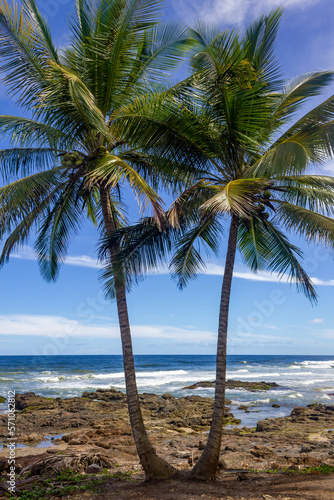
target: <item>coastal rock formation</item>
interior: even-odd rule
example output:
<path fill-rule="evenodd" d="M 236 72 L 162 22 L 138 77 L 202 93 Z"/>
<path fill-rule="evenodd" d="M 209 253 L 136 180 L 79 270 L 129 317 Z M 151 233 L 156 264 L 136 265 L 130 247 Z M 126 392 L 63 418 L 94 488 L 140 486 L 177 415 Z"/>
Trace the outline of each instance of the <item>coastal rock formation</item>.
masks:
<path fill-rule="evenodd" d="M 84 393 L 82 398 L 56 399 L 45 398 L 31 393 L 17 395 L 18 410 L 16 416 L 17 443 L 25 443 L 27 447 L 17 449 L 19 467 L 24 466 L 24 455 L 41 454 L 65 454 L 74 455 L 78 453 L 104 454 L 128 470 L 138 470 L 138 459 L 129 424 L 125 393 L 111 389 Z M 334 406 L 312 405 L 305 408 L 295 408 L 289 416 L 259 421 L 256 429 L 229 426 L 224 431 L 220 460 L 222 468 L 235 469 L 281 470 L 290 467 L 318 466 L 324 463 L 334 466 Z M 205 445 L 213 407 L 213 400 L 196 396 L 177 398 L 170 395 L 141 394 L 140 397 L 145 423 L 152 442 L 162 456 L 175 466 L 187 470 L 198 458 Z M 0 437 L 7 437 L 7 415 L 0 415 Z M 6 475 L 6 448 L 0 454 L 0 475 Z M 226 423 L 233 422 L 233 415 L 226 408 Z"/>
<path fill-rule="evenodd" d="M 118 390 L 100 390 L 91 393 L 85 392 L 81 398 L 55 399 L 42 397 L 33 393 L 16 394 L 17 421 L 16 430 L 19 442 L 27 443 L 43 441 L 45 435 L 64 434 L 63 440 L 72 445 L 77 445 L 91 443 L 104 447 L 109 447 L 108 440 L 115 436 L 128 436 L 132 433 L 128 423 L 126 395 Z M 176 398 L 168 394 L 160 396 L 146 393 L 139 396 L 144 417 L 149 426 L 155 427 L 160 426 L 188 433 L 201 429 L 205 430 L 210 426 L 213 406 L 213 400 L 209 398 L 202 398 L 198 396 L 191 396 Z M 5 415 L 0 415 L 0 437 L 7 436 L 7 423 Z M 239 423 L 230 412 L 226 407 L 226 424 Z"/>
<path fill-rule="evenodd" d="M 265 419 L 258 422 L 256 429 L 257 432 L 274 432 L 278 431 L 283 432 L 299 432 L 304 433 L 311 432 L 314 427 L 314 423 L 317 422 L 319 427 L 328 428 L 334 428 L 334 405 L 328 406 L 320 404 L 312 404 L 305 407 L 297 407 L 293 409 L 289 417 L 283 417 L 272 419 Z"/>
<path fill-rule="evenodd" d="M 263 382 L 265 381 L 257 382 L 251 382 L 236 380 L 226 380 L 226 389 L 245 389 L 251 392 L 257 392 L 262 391 L 269 390 L 280 387 L 277 383 L 273 382 Z M 200 387 L 203 388 L 209 388 L 215 386 L 215 381 L 202 381 L 183 388 L 185 390 L 190 390 L 195 389 Z"/>

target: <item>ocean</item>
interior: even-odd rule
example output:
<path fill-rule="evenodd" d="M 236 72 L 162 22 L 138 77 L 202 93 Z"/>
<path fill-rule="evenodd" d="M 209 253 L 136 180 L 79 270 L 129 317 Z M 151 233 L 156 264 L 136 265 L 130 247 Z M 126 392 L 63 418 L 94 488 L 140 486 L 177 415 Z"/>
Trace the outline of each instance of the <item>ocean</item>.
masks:
<path fill-rule="evenodd" d="M 236 380 L 276 382 L 280 387 L 268 391 L 254 392 L 240 389 L 226 390 L 226 397 L 232 401 L 231 409 L 236 418 L 241 418 L 241 425 L 254 426 L 259 419 L 289 415 L 294 407 L 313 403 L 334 404 L 334 356 L 233 355 L 229 355 L 227 363 L 227 378 Z M 20 393 L 31 392 L 48 397 L 65 397 L 81 396 L 84 391 L 94 391 L 99 388 L 106 389 L 111 387 L 124 391 L 125 387 L 122 362 L 122 357 L 115 355 L 103 356 L 0 356 L 0 395 L 6 397 L 7 393 L 14 390 Z M 189 390 L 182 389 L 196 382 L 214 380 L 215 376 L 215 356 L 205 355 L 137 355 L 135 360 L 139 393 L 148 392 L 159 394 L 168 393 L 178 397 L 194 394 L 214 398 L 214 388 L 200 388 Z M 249 405 L 249 414 L 237 409 L 241 405 Z M 6 410 L 6 403 L 0 405 L 0 414 Z M 278 404 L 281 408 L 273 408 L 272 404 Z"/>

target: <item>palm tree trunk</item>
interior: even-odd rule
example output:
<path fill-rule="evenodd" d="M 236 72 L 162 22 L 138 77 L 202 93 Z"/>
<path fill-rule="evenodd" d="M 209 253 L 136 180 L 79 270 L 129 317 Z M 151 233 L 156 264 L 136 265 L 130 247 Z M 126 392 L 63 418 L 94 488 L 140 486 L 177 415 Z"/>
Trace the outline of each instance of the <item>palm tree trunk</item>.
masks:
<path fill-rule="evenodd" d="M 126 293 L 124 281 L 124 275 L 122 267 L 115 259 L 119 249 L 117 243 L 109 249 L 110 255 L 111 263 L 115 279 L 115 284 L 116 298 L 122 346 L 126 389 L 128 409 L 132 431 L 138 454 L 147 479 L 165 479 L 174 475 L 177 471 L 163 459 L 158 457 L 148 437 L 144 424 L 140 407 L 137 388 L 131 336 L 127 305 Z M 108 188 L 100 188 L 100 194 L 102 210 L 106 230 L 108 237 L 112 234 L 115 228 L 110 201 L 110 192 Z"/>
<path fill-rule="evenodd" d="M 190 473 L 191 477 L 203 480 L 211 480 L 215 479 L 217 469 L 219 461 L 225 405 L 226 360 L 227 335 L 230 295 L 237 243 L 238 217 L 233 214 L 231 222 L 227 252 L 221 295 L 219 318 L 216 369 L 215 400 L 211 427 L 206 446 L 201 456 Z"/>

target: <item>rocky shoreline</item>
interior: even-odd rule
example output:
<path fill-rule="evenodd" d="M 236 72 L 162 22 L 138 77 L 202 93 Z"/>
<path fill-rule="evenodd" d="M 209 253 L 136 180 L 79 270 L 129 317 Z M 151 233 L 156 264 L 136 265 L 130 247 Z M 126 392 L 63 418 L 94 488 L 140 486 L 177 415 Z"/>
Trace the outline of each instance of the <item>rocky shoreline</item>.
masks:
<path fill-rule="evenodd" d="M 17 464 L 19 468 L 36 459 L 37 455 L 89 453 L 102 454 L 125 470 L 140 470 L 128 419 L 125 393 L 111 389 L 82 394 L 82 398 L 55 399 L 43 397 L 30 393 L 16 395 L 16 441 L 27 446 L 17 449 Z M 221 467 L 227 469 L 249 468 L 258 470 L 295 468 L 327 464 L 334 467 L 334 406 L 316 404 L 293 409 L 290 416 L 270 419 L 260 420 L 255 428 L 239 428 L 232 426 L 238 422 L 226 407 L 226 423 L 230 427 L 225 429 L 221 448 Z M 145 422 L 150 436 L 160 455 L 180 469 L 189 469 L 199 456 L 205 444 L 210 423 L 213 404 L 213 399 L 196 396 L 177 398 L 170 395 L 141 394 L 140 399 Z M 8 468 L 6 447 L 0 450 L 0 473 L 4 476 Z M 0 440 L 5 441 L 8 436 L 6 415 L 0 415 Z"/>

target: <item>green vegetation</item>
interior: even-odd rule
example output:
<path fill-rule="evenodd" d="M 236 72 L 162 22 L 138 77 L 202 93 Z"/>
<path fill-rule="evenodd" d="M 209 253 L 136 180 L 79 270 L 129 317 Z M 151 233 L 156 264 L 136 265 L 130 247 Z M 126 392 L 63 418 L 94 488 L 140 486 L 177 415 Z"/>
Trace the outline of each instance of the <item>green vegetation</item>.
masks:
<path fill-rule="evenodd" d="M 124 472 L 112 473 L 104 469 L 100 474 L 92 476 L 84 474 L 77 474 L 68 469 L 63 471 L 57 476 L 51 479 L 44 479 L 38 478 L 34 484 L 29 486 L 30 489 L 22 492 L 16 498 L 23 500 L 43 500 L 58 496 L 63 497 L 67 495 L 84 491 L 93 491 L 97 493 L 102 492 L 101 485 L 108 480 L 114 480 L 131 481 L 133 473 L 132 471 Z M 12 496 L 8 494 L 5 496 L 12 498 Z"/>
<path fill-rule="evenodd" d="M 6 402 L 6 398 L 5 398 L 1 396 L 0 397 L 0 403 L 5 403 Z"/>
<path fill-rule="evenodd" d="M 265 472 L 271 474 L 283 473 L 300 474 L 330 474 L 334 473 L 334 466 L 332 466 L 327 464 L 323 464 L 319 466 L 305 467 L 299 469 L 297 465 L 295 469 L 293 466 L 282 468 L 284 469 L 269 469 L 262 471 L 254 468 L 251 472 Z"/>

